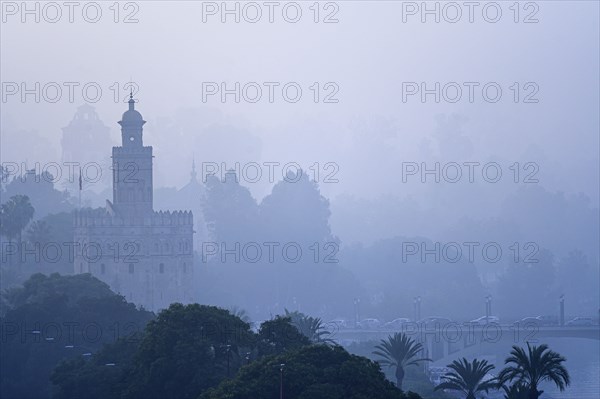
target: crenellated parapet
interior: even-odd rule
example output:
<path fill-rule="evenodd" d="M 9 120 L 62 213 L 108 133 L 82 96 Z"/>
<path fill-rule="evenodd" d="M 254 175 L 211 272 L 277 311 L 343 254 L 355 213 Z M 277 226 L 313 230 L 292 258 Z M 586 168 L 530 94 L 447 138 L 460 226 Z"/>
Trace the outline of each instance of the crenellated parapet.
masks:
<path fill-rule="evenodd" d="M 193 225 L 193 215 L 191 211 L 155 211 L 153 217 L 153 225 L 167 226 L 180 225 L 180 226 L 189 225 Z"/>
<path fill-rule="evenodd" d="M 106 225 L 110 226 L 115 225 L 114 219 L 105 209 L 99 208 L 97 209 L 85 208 L 74 211 L 73 223 L 74 227 L 80 227 L 100 225 Z"/>
<path fill-rule="evenodd" d="M 132 219 L 127 217 L 122 217 L 118 215 L 112 215 L 104 209 L 93 209 L 88 208 L 75 211 L 73 220 L 74 222 L 74 227 L 101 226 L 126 226 L 132 224 Z M 139 219 L 137 224 L 148 226 L 193 226 L 193 213 L 190 211 L 154 211 L 153 213 L 145 217 Z"/>
<path fill-rule="evenodd" d="M 133 147 L 114 146 L 113 148 L 112 146 L 112 152 L 113 156 L 126 154 L 127 155 L 142 154 L 146 155 L 147 154 L 152 154 L 152 152 L 153 146 Z"/>

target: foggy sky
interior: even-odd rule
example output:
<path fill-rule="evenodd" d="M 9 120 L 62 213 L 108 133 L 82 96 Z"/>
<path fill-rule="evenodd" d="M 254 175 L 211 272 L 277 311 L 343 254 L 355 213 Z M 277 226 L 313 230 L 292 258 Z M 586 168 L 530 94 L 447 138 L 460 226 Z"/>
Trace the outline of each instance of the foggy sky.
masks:
<path fill-rule="evenodd" d="M 539 2 L 538 23 L 514 23 L 508 3 L 502 3 L 503 16 L 497 24 L 485 22 L 479 7 L 471 24 L 465 14 L 458 23 L 420 21 L 420 13 L 402 22 L 402 2 L 337 1 L 339 23 L 314 23 L 309 3 L 300 3 L 304 14 L 298 24 L 286 23 L 278 7 L 270 24 L 265 14 L 258 23 L 220 21 L 220 13 L 202 22 L 202 2 L 138 2 L 137 23 L 113 23 L 109 3 L 103 4 L 103 17 L 97 24 L 87 23 L 76 10 L 74 22 L 49 23 L 20 22 L 20 15 L 2 15 L 7 19 L 1 28 L 1 82 L 26 82 L 30 87 L 36 82 L 98 82 L 104 94 L 94 106 L 111 133 L 115 146 L 121 141 L 118 121 L 126 106 L 115 102 L 109 86 L 133 81 L 140 85 L 137 107 L 146 120 L 144 141 L 155 148 L 155 187 L 184 185 L 188 181 L 192 157 L 198 162 L 298 162 L 305 168 L 317 162 L 339 164 L 338 183 L 319 185 L 324 194 L 332 199 L 344 194 L 360 198 L 376 198 L 383 194 L 414 195 L 418 201 L 426 201 L 430 188 L 415 182 L 403 183 L 400 171 L 402 162 L 498 161 L 504 169 L 515 162 L 537 162 L 541 186 L 553 192 L 584 193 L 598 206 L 598 68 L 598 4 L 594 2 Z M 67 125 L 83 99 L 77 88 L 73 104 L 64 96 L 56 103 L 35 103 L 30 95 L 24 104 L 14 95 L 2 103 L 2 161 L 60 161 L 61 128 Z M 260 82 L 298 82 L 304 90 L 300 102 L 289 104 L 277 95 L 274 103 L 221 102 L 217 95 L 202 102 L 202 82 Z M 474 104 L 463 99 L 457 103 L 421 103 L 416 96 L 402 102 L 402 82 L 454 82 L 498 82 L 504 90 L 501 102 L 485 103 L 477 90 Z M 512 103 L 509 87 L 515 82 L 534 82 L 540 87 L 537 104 Z M 338 103 L 313 103 L 309 87 L 314 82 L 334 82 L 339 86 Z M 465 197 L 491 191 L 490 197 L 504 197 L 516 189 L 515 183 L 461 187 Z M 245 184 L 259 200 L 268 193 L 272 184 Z M 128 95 L 121 86 L 121 101 Z"/>

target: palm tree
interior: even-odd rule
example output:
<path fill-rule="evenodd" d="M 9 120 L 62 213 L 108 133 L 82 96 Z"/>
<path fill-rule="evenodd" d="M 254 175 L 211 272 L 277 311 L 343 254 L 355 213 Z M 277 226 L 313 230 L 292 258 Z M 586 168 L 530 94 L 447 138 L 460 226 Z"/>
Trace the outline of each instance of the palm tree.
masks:
<path fill-rule="evenodd" d="M 527 346 L 527 353 L 523 347 L 513 346 L 509 356 L 505 361 L 506 366 L 500 373 L 498 377 L 499 383 L 502 384 L 516 380 L 517 384 L 522 384 L 528 391 L 528 399 L 538 399 L 543 392 L 537 389 L 542 381 L 552 381 L 562 392 L 570 383 L 570 378 L 568 372 L 562 363 L 566 361 L 564 357 L 557 353 L 549 349 L 547 345 L 543 344 L 539 346 L 531 346 L 528 341 Z"/>
<path fill-rule="evenodd" d="M 506 385 L 502 385 L 502 389 L 504 390 L 504 399 L 529 399 L 529 392 L 526 386 L 521 383 L 516 383 L 510 386 L 510 387 Z"/>
<path fill-rule="evenodd" d="M 456 360 L 447 366 L 447 367 L 453 370 L 443 376 L 444 381 L 435 387 L 434 390 L 446 389 L 459 391 L 466 394 L 466 399 L 476 399 L 476 393 L 485 391 L 487 394 L 490 389 L 497 389 L 495 378 L 484 380 L 485 376 L 495 367 L 484 360 L 473 359 L 470 363 L 465 357 L 460 360 Z"/>
<path fill-rule="evenodd" d="M 286 317 L 290 317 L 292 319 L 292 323 L 298 330 L 301 333 L 314 343 L 321 343 L 330 344 L 335 342 L 328 337 L 332 333 L 325 328 L 322 319 L 309 316 L 297 311 L 290 312 L 285 308 L 285 313 Z"/>
<path fill-rule="evenodd" d="M 385 340 L 381 340 L 381 344 L 374 347 L 378 350 L 373 352 L 373 354 L 383 357 L 379 362 L 383 365 L 387 365 L 390 367 L 396 367 L 395 375 L 397 382 L 397 387 L 401 390 L 406 367 L 413 365 L 417 365 L 423 361 L 431 361 L 431 359 L 425 358 L 416 358 L 419 353 L 423 350 L 422 344 L 415 341 L 403 333 L 396 333 L 392 336 L 390 336 Z"/>
<path fill-rule="evenodd" d="M 16 195 L 11 197 L 8 201 L 0 206 L 0 233 L 8 238 L 9 244 L 10 245 L 15 237 L 17 237 L 18 247 L 18 264 L 20 270 L 21 260 L 21 253 L 22 231 L 33 218 L 34 209 L 29 200 L 29 197 L 25 195 Z"/>
<path fill-rule="evenodd" d="M 334 342 L 333 340 L 327 337 L 331 334 L 325 327 L 321 319 L 307 316 L 300 319 L 295 325 L 299 330 L 303 334 L 308 337 L 311 342 L 315 343 L 319 343 L 330 344 Z"/>

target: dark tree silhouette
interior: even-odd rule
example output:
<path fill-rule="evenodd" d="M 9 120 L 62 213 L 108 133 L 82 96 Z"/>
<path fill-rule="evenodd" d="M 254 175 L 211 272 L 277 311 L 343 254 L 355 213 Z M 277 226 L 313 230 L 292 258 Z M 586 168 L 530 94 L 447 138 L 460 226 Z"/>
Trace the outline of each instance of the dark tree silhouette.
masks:
<path fill-rule="evenodd" d="M 35 274 L 26 281 L 22 288 L 14 288 L 4 295 L 8 309 L 0 320 L 1 324 L 7 327 L 6 333 L 0 343 L 0 398 L 49 398 L 53 391 L 50 381 L 51 372 L 61 360 L 73 359 L 80 362 L 87 359 L 83 354 L 96 352 L 105 344 L 113 342 L 118 336 L 130 338 L 134 331 L 143 329 L 148 320 L 154 317 L 152 313 L 137 309 L 134 304 L 126 302 L 123 297 L 112 292 L 106 284 L 88 274 L 69 276 Z M 87 397 L 87 391 L 82 390 L 70 397 Z M 69 370 L 71 374 L 82 368 L 78 365 Z M 67 379 L 72 378 L 64 374 Z"/>
<path fill-rule="evenodd" d="M 377 364 L 364 357 L 349 354 L 341 346 L 309 345 L 274 356 L 265 357 L 242 368 L 234 379 L 224 381 L 216 388 L 203 393 L 198 399 L 219 399 L 226 398 L 249 399 L 280 399 L 280 380 L 283 390 L 283 398 L 312 399 L 364 399 L 368 398 L 389 399 L 420 399 L 420 395 L 410 392 L 404 395 L 388 381 Z M 284 364 L 282 372 L 280 367 Z"/>
<path fill-rule="evenodd" d="M 529 392 L 526 386 L 521 383 L 516 383 L 509 386 L 507 385 L 502 385 L 502 389 L 504 392 L 504 399 L 529 399 Z"/>
<path fill-rule="evenodd" d="M 386 365 L 390 367 L 396 367 L 395 375 L 397 382 L 397 387 L 401 390 L 406 367 L 413 365 L 415 366 L 424 361 L 431 361 L 431 359 L 425 358 L 417 358 L 418 354 L 423 350 L 422 344 L 415 341 L 403 333 L 396 333 L 392 336 L 390 336 L 385 340 L 381 340 L 381 343 L 374 348 L 378 349 L 372 353 L 381 357 L 384 359 L 379 361 L 382 365 Z"/>
<path fill-rule="evenodd" d="M 318 185 L 315 181 L 311 181 L 305 172 L 299 170 L 296 174 L 289 172 L 285 179 L 275 184 L 270 195 L 266 196 L 260 204 L 260 215 L 265 239 L 280 241 L 293 241 L 304 244 L 321 243 L 334 241 L 329 224 L 329 218 L 331 214 L 328 200 L 320 194 Z"/>
<path fill-rule="evenodd" d="M 494 378 L 485 380 L 485 376 L 495 367 L 484 360 L 473 359 L 471 363 L 465 358 L 454 361 L 450 364 L 446 366 L 452 370 L 443 376 L 443 381 L 433 389 L 438 390 L 445 389 L 458 391 L 464 393 L 467 399 L 475 399 L 478 392 L 487 392 L 491 389 L 496 389 L 497 385 Z"/>
<path fill-rule="evenodd" d="M 501 385 L 514 381 L 525 386 L 528 391 L 529 399 L 538 399 L 543 392 L 538 389 L 541 382 L 546 381 L 554 382 L 557 387 L 562 391 L 570 384 L 570 376 L 563 364 L 566 360 L 563 356 L 549 349 L 547 345 L 532 346 L 527 342 L 527 352 L 523 347 L 513 346 L 509 356 L 505 361 L 506 367 L 499 373 L 498 380 Z"/>
<path fill-rule="evenodd" d="M 32 219 L 35 211 L 29 200 L 29 197 L 24 195 L 16 195 L 11 197 L 8 201 L 0 206 L 0 230 L 2 235 L 6 236 L 10 244 L 15 237 L 17 238 L 17 249 L 18 253 L 17 260 L 20 271 L 21 266 L 21 257 L 22 233 L 26 226 Z"/>
<path fill-rule="evenodd" d="M 206 184 L 206 195 L 203 205 L 204 218 L 207 224 L 209 232 L 215 240 L 221 243 L 227 243 L 231 246 L 234 242 L 242 242 L 255 241 L 254 236 L 257 226 L 258 206 L 248 189 L 240 185 L 234 171 L 225 174 L 225 182 L 212 175 L 207 177 Z"/>
<path fill-rule="evenodd" d="M 327 337 L 331 335 L 331 332 L 327 330 L 322 320 L 322 319 L 309 316 L 297 311 L 290 312 L 285 308 L 285 316 L 291 318 L 291 323 L 305 336 L 313 343 L 320 343 L 331 344 L 335 342 L 331 339 Z"/>

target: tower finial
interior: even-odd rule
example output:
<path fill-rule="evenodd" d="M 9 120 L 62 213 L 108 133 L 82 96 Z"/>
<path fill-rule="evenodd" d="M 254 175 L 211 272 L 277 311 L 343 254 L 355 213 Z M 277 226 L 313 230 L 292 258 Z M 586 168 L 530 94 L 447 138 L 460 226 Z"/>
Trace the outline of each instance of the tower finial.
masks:
<path fill-rule="evenodd" d="M 129 110 L 134 110 L 135 99 L 134 101 L 133 96 L 133 90 L 131 86 L 130 91 L 130 98 L 128 102 L 129 106 Z"/>

